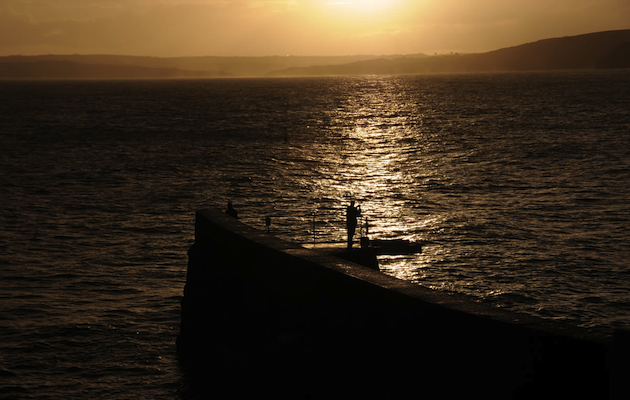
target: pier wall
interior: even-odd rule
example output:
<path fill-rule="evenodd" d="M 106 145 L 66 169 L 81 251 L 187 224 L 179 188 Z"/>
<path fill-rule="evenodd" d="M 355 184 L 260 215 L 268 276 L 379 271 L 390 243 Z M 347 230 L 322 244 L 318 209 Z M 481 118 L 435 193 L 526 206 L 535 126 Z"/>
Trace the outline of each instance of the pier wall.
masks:
<path fill-rule="evenodd" d="M 339 398 L 343 397 L 396 398 L 432 393 L 439 398 L 479 395 L 492 398 L 566 398 L 577 395 L 598 398 L 609 398 L 611 353 L 609 344 L 599 341 L 580 330 L 482 305 L 462 296 L 438 292 L 397 279 L 331 255 L 301 247 L 245 225 L 217 210 L 202 210 L 196 214 L 195 242 L 189 250 L 188 274 L 182 305 L 181 333 L 178 342 L 181 358 L 197 391 L 211 393 L 216 387 L 227 386 L 235 390 L 295 398 Z"/>

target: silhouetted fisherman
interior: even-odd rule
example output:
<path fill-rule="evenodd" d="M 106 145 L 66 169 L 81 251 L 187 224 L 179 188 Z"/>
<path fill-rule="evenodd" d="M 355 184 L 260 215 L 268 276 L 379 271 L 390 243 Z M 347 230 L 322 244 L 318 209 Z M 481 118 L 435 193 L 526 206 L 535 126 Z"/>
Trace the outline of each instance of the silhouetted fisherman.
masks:
<path fill-rule="evenodd" d="M 228 207 L 226 211 L 225 210 L 226 214 L 227 214 L 235 218 L 238 218 L 238 212 L 235 210 L 231 201 L 228 201 Z"/>
<path fill-rule="evenodd" d="M 272 217 L 267 216 L 265 219 L 265 224 L 267 228 L 267 232 L 269 233 L 270 232 L 271 218 Z"/>
<path fill-rule="evenodd" d="M 361 215 L 361 211 L 360 206 L 355 207 L 355 201 L 351 201 L 350 205 L 346 209 L 346 220 L 348 239 L 347 247 L 350 249 L 352 248 L 353 237 L 355 233 L 357 225 L 357 218 Z"/>

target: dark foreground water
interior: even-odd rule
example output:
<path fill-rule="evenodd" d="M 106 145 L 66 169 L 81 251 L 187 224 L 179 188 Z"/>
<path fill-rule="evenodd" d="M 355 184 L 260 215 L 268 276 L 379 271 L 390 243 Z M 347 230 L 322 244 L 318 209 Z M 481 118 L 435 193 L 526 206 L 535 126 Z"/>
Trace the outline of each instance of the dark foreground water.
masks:
<path fill-rule="evenodd" d="M 153 399 L 194 398 L 178 365 L 174 344 L 179 330 L 179 305 L 186 274 L 187 248 L 193 242 L 194 210 L 234 203 L 244 223 L 263 228 L 265 215 L 273 218 L 272 230 L 280 237 L 301 242 L 344 240 L 344 205 L 356 199 L 369 221 L 371 238 L 402 238 L 427 241 L 422 255 L 381 257 L 384 272 L 438 290 L 466 293 L 476 301 L 585 327 L 605 336 L 630 325 L 630 71 L 586 72 L 290 79 L 252 79 L 164 81 L 0 82 L 0 392 L 3 398 L 74 398 Z"/>

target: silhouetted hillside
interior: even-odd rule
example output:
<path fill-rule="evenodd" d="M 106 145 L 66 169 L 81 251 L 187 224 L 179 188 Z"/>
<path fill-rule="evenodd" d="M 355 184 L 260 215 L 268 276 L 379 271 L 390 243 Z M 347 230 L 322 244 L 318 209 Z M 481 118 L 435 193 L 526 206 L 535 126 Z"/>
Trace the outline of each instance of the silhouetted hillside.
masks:
<path fill-rule="evenodd" d="M 291 68 L 270 73 L 269 76 L 349 75 L 370 74 L 396 74 L 443 73 L 550 70 L 604 68 L 630 68 L 627 42 L 630 42 L 630 30 L 593 33 L 570 37 L 549 39 L 479 54 L 436 56 L 420 59 L 403 57 L 389 60 L 382 59 L 351 63 L 346 65 L 328 66 L 320 66 L 305 68 Z"/>
<path fill-rule="evenodd" d="M 229 76 L 225 73 L 206 71 L 190 71 L 173 68 L 153 68 L 124 65 L 84 64 L 60 60 L 44 60 L 28 62 L 0 62 L 0 78 L 5 79 L 152 79 L 175 78 L 197 78 L 221 76 Z"/>
<path fill-rule="evenodd" d="M 604 69 L 605 68 L 630 68 L 630 41 L 624 43 L 619 46 L 602 58 L 597 62 L 596 67 Z"/>
<path fill-rule="evenodd" d="M 198 78 L 235 76 L 311 76 L 334 75 L 449 73 L 607 68 L 630 68 L 630 30 L 619 30 L 568 37 L 549 39 L 479 54 L 428 56 L 423 54 L 383 56 L 366 55 L 321 57 L 281 56 L 257 57 L 179 57 L 171 58 L 101 55 L 53 55 L 0 57 L 0 79 L 47 79 Z"/>
<path fill-rule="evenodd" d="M 79 67 L 66 64 L 48 64 L 59 75 L 63 74 L 60 69 L 64 65 L 68 67 L 68 75 L 72 72 L 80 73 L 83 78 L 88 72 L 103 77 L 104 66 L 110 66 L 109 70 L 118 77 L 122 77 L 120 68 L 124 67 L 128 69 L 131 78 L 135 76 L 142 70 L 132 70 L 131 67 L 138 67 L 156 69 L 156 71 L 145 71 L 149 76 L 170 77 L 178 70 L 183 77 L 232 76 L 263 76 L 271 71 L 291 67 L 304 67 L 316 65 L 334 65 L 378 58 L 379 56 L 370 55 L 323 57 L 274 56 L 264 57 L 184 57 L 168 58 L 129 56 L 105 55 L 42 55 L 38 56 L 16 56 L 0 57 L 0 71 L 10 67 L 2 67 L 7 63 L 38 63 L 69 62 L 75 64 L 100 66 L 99 68 Z M 25 65 L 32 77 L 46 78 L 52 75 L 43 69 L 44 63 L 38 67 Z M 41 71 L 44 75 L 37 76 L 35 70 Z M 420 54 L 413 57 L 427 57 Z M 14 70 L 13 74 L 18 73 L 20 69 Z M 98 68 L 102 71 L 97 73 Z M 388 56 L 394 58 L 399 56 Z"/>
<path fill-rule="evenodd" d="M 630 41 L 630 29 L 621 31 L 609 31 L 569 37 L 549 39 L 477 55 L 471 55 L 470 59 L 474 61 L 468 64 L 474 68 L 481 68 L 489 70 L 547 70 L 570 69 L 584 69 L 597 68 L 599 60 L 613 52 L 622 44 Z"/>

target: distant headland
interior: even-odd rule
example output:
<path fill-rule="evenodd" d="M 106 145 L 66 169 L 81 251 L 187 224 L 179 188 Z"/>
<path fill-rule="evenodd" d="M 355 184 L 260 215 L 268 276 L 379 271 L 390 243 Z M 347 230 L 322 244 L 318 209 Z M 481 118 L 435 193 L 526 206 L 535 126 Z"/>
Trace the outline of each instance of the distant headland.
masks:
<path fill-rule="evenodd" d="M 171 58 L 105 55 L 67 55 L 9 56 L 0 57 L 0 79 L 165 79 L 188 78 L 314 76 L 455 73 L 596 69 L 630 68 L 630 29 L 592 33 L 575 36 L 547 39 L 483 53 L 436 55 L 430 56 L 423 54 L 402 55 L 310 56 L 226 57 L 207 56 L 201 57 L 175 57 Z"/>
<path fill-rule="evenodd" d="M 439 55 L 421 58 L 403 56 L 391 59 L 381 58 L 342 65 L 313 66 L 306 68 L 289 68 L 284 70 L 271 72 L 268 76 L 307 76 L 330 75 L 391 74 L 467 73 L 486 72 L 535 71 L 552 70 L 597 69 L 630 68 L 630 30 L 618 30 L 567 37 L 548 39 L 483 53 Z"/>

